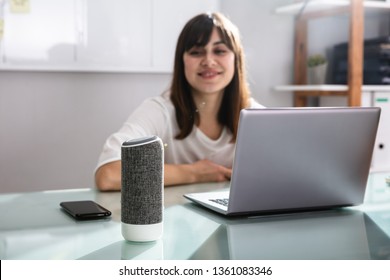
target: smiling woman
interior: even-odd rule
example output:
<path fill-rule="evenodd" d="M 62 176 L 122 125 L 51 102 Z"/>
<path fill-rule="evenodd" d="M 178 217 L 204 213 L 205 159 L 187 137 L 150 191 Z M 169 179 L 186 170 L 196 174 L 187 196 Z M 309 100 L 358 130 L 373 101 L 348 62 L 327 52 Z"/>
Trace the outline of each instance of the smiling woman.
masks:
<path fill-rule="evenodd" d="M 246 79 L 244 55 L 237 27 L 233 23 L 220 13 L 205 13 L 196 16 L 188 21 L 180 34 L 175 53 L 174 70 L 170 90 L 159 96 L 145 100 L 137 110 L 133 112 L 119 131 L 108 138 L 101 154 L 95 176 L 97 187 L 101 190 L 119 190 L 121 186 L 121 146 L 123 142 L 133 139 L 153 135 L 160 137 L 165 145 L 164 160 L 164 185 L 172 185 L 201 182 L 209 182 L 230 180 L 231 170 L 240 109 L 250 107 L 263 107 L 250 97 L 250 93 Z"/>

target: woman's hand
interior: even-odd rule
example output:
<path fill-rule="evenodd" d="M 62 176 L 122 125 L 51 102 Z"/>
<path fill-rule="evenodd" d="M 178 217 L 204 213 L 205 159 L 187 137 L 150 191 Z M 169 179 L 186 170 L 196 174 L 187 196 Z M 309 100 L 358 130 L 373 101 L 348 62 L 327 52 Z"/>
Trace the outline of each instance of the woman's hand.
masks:
<path fill-rule="evenodd" d="M 226 181 L 230 180 L 231 176 L 232 170 L 208 160 L 201 160 L 192 164 L 176 165 L 165 164 L 164 178 L 165 185 L 174 185 L 194 183 L 213 182 L 219 182 Z"/>
<path fill-rule="evenodd" d="M 217 164 L 208 160 L 202 160 L 196 162 L 192 164 L 194 173 L 196 178 L 196 182 L 218 182 L 230 180 L 232 171 L 231 170 L 231 169 L 225 167 Z"/>

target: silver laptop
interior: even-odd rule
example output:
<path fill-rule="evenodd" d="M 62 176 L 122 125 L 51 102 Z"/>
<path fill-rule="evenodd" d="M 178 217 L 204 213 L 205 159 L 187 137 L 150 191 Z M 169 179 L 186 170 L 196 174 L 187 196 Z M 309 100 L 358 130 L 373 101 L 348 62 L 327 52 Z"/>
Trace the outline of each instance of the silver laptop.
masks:
<path fill-rule="evenodd" d="M 357 205 L 363 203 L 380 114 L 380 108 L 372 107 L 342 107 L 330 108 L 319 107 L 315 108 L 284 108 L 262 109 L 245 109 L 241 111 L 236 146 L 232 177 L 229 187 L 225 191 L 202 193 L 185 194 L 186 198 L 225 215 L 246 215 L 318 210 Z"/>

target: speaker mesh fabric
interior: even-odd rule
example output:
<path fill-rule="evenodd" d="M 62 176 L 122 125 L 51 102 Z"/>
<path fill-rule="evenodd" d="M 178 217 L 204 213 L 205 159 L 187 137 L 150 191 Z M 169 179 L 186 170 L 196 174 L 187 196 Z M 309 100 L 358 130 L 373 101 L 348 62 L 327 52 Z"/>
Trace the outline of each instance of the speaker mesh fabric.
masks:
<path fill-rule="evenodd" d="M 139 225 L 153 224 L 162 222 L 163 216 L 163 150 L 161 141 L 155 141 L 144 145 L 132 146 L 134 147 L 122 145 L 122 179 L 121 202 L 121 219 L 123 223 Z"/>

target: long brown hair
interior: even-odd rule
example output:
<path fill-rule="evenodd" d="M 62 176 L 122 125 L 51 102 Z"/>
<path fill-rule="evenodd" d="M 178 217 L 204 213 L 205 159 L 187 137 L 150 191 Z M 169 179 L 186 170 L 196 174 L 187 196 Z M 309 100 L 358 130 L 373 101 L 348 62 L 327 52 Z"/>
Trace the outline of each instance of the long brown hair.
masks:
<path fill-rule="evenodd" d="M 174 70 L 171 87 L 171 100 L 175 107 L 176 117 L 180 132 L 176 135 L 176 139 L 183 139 L 189 135 L 193 128 L 194 124 L 199 124 L 199 117 L 196 113 L 196 108 L 191 93 L 191 88 L 184 74 L 184 69 L 183 54 L 195 46 L 205 46 L 209 41 L 213 29 L 216 28 L 222 40 L 226 45 L 235 55 L 234 75 L 231 81 L 225 89 L 223 99 L 218 114 L 218 122 L 228 128 L 233 135 L 232 141 L 235 141 L 237 133 L 239 116 L 240 110 L 248 106 L 250 91 L 246 79 L 244 55 L 237 27 L 223 15 L 219 13 L 203 13 L 189 20 L 183 29 L 178 39 L 175 55 Z"/>

